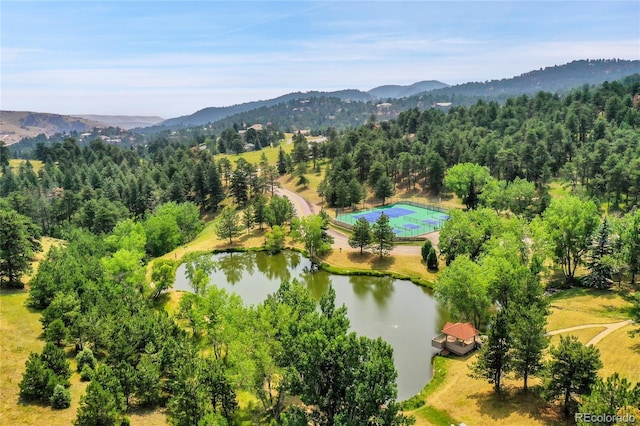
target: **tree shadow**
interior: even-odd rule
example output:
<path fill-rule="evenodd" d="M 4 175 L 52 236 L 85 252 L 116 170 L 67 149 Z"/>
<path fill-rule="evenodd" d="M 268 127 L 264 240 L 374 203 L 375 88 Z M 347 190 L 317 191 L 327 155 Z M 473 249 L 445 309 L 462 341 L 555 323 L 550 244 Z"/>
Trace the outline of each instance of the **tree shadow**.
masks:
<path fill-rule="evenodd" d="M 532 422 L 535 421 L 550 425 L 564 425 L 573 424 L 569 420 L 564 418 L 559 405 L 551 405 L 548 403 L 532 389 L 526 393 L 520 388 L 506 385 L 498 395 L 492 391 L 486 391 L 469 394 L 469 399 L 473 400 L 481 413 L 489 417 L 494 421 L 503 421 L 514 413 L 518 413 L 522 416 L 526 416 L 530 418 Z"/>
<path fill-rule="evenodd" d="M 377 256 L 373 262 L 371 263 L 372 269 L 377 270 L 386 270 L 390 268 L 391 266 L 395 264 L 395 258 L 389 256 L 385 256 L 381 257 Z"/>

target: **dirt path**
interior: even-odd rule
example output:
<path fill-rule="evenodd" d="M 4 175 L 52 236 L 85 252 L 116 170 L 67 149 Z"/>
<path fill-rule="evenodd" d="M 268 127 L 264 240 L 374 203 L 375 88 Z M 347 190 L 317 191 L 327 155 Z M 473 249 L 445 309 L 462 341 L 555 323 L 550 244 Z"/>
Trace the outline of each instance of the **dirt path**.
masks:
<path fill-rule="evenodd" d="M 605 330 L 599 333 L 591 339 L 585 344 L 590 345 L 594 345 L 601 341 L 605 337 L 615 331 L 623 327 L 633 323 L 633 319 L 615 323 L 593 324 L 588 324 L 570 327 L 562 329 L 556 330 L 546 333 L 547 337 L 548 336 L 575 331 L 583 329 L 599 327 L 605 327 Z"/>
<path fill-rule="evenodd" d="M 285 196 L 290 199 L 296 211 L 296 214 L 301 217 L 313 214 L 318 214 L 320 211 L 320 207 L 310 203 L 298 194 L 285 188 L 276 188 L 275 193 L 281 196 Z M 334 247 L 350 250 L 351 248 L 348 243 L 348 235 L 333 229 L 329 229 L 328 232 L 334 239 Z M 396 254 L 405 255 L 420 255 L 421 250 L 421 246 L 403 245 L 396 245 L 391 252 L 392 255 Z M 431 240 L 435 247 L 437 246 L 439 232 L 432 232 L 427 237 Z"/>

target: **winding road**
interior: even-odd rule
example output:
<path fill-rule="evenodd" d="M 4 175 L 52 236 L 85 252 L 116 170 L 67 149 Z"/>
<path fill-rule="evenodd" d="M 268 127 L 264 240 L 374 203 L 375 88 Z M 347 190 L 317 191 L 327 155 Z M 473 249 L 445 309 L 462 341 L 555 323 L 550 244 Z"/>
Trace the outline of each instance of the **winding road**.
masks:
<path fill-rule="evenodd" d="M 320 211 L 320 207 L 310 203 L 294 191 L 289 190 L 285 188 L 276 188 L 275 193 L 281 196 L 287 197 L 292 203 L 296 211 L 297 216 L 301 217 L 313 214 L 318 214 Z M 348 235 L 331 228 L 327 231 L 334 239 L 334 247 L 349 250 L 353 249 L 348 245 Z M 420 256 L 421 251 L 421 247 L 417 245 L 395 245 L 391 253 L 393 255 L 415 255 Z M 431 240 L 434 246 L 437 247 L 439 232 L 434 232 L 426 235 Z"/>
<path fill-rule="evenodd" d="M 625 326 L 633 323 L 633 320 L 628 320 L 615 323 L 593 324 L 588 324 L 575 326 L 562 329 L 556 330 L 546 333 L 547 336 L 555 335 L 583 329 L 599 327 L 605 327 L 605 330 L 599 333 L 587 342 L 586 345 L 594 345 L 601 341 L 605 337 L 617 330 Z"/>

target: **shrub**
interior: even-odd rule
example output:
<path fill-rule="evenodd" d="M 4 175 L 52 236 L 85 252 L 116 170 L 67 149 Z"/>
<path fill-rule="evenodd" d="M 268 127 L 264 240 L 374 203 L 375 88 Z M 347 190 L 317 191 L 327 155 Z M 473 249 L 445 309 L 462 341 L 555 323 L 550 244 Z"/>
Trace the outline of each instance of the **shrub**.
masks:
<path fill-rule="evenodd" d="M 423 261 L 426 263 L 428 259 L 430 253 L 433 248 L 432 243 L 431 241 L 427 239 L 424 243 L 421 249 L 421 253 Z"/>
<path fill-rule="evenodd" d="M 431 249 L 426 260 L 426 262 L 428 270 L 431 270 L 436 271 L 439 269 L 438 262 L 438 257 L 435 248 L 431 247 Z"/>
<path fill-rule="evenodd" d="M 96 364 L 96 360 L 91 350 L 87 348 L 78 353 L 76 357 L 77 365 L 77 371 L 82 372 L 85 366 L 87 366 L 94 370 Z"/>
<path fill-rule="evenodd" d="M 87 364 L 85 364 L 80 373 L 81 380 L 84 381 L 89 381 L 93 379 L 94 374 L 94 370 Z"/>
<path fill-rule="evenodd" d="M 53 409 L 64 409 L 69 407 L 71 402 L 71 395 L 68 389 L 63 386 L 59 384 L 54 387 L 53 394 L 50 399 L 50 403 Z"/>

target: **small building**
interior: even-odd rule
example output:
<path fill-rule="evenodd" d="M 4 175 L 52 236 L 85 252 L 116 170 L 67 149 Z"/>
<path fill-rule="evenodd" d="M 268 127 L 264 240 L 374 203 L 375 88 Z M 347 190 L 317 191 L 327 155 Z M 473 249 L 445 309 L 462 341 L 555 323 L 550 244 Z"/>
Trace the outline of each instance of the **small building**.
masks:
<path fill-rule="evenodd" d="M 480 337 L 480 332 L 470 323 L 455 323 L 447 322 L 442 330 L 440 335 L 432 339 L 432 346 L 445 352 L 446 351 L 451 352 L 457 355 L 464 355 L 473 350 L 482 346 L 482 341 Z"/>

